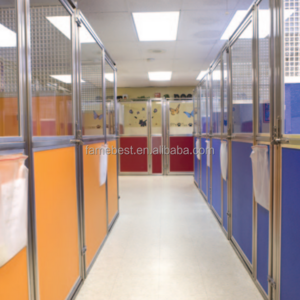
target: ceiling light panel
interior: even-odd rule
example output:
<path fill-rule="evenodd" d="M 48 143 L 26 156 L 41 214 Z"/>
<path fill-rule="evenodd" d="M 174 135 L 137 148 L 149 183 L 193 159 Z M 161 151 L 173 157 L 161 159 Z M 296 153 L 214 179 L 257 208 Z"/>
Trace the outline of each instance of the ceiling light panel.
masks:
<path fill-rule="evenodd" d="M 0 47 L 16 47 L 17 43 L 17 38 L 16 33 L 8 28 L 1 24 L 0 25 Z"/>
<path fill-rule="evenodd" d="M 46 19 L 64 35 L 70 40 L 71 38 L 71 20 L 69 16 L 57 16 L 53 17 L 46 17 Z M 80 37 L 80 43 L 95 43 L 95 41 L 85 27 L 86 26 L 81 26 L 79 31 Z"/>
<path fill-rule="evenodd" d="M 166 71 L 168 72 L 148 72 L 148 76 L 150 81 L 170 81 L 172 76 L 172 72 L 170 71 Z"/>
<path fill-rule="evenodd" d="M 207 69 L 206 71 L 201 71 L 198 76 L 196 80 L 200 80 L 199 81 L 208 73 Z"/>
<path fill-rule="evenodd" d="M 72 76 L 70 75 L 51 75 L 49 76 L 57 80 L 67 84 L 71 84 L 72 82 Z M 81 83 L 83 83 L 86 81 L 82 80 L 81 79 Z"/>
<path fill-rule="evenodd" d="M 153 12 L 149 13 L 133 13 L 133 17 L 138 36 L 140 41 L 174 41 L 177 39 L 177 35 L 179 18 L 179 12 Z"/>
<path fill-rule="evenodd" d="M 111 82 L 114 82 L 114 74 L 112 73 L 106 73 L 105 75 L 105 79 Z"/>

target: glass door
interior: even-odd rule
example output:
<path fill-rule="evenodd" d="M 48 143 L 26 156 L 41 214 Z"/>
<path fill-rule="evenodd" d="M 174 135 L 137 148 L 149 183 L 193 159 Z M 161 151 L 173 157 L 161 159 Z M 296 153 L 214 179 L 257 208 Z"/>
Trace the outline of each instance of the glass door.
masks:
<path fill-rule="evenodd" d="M 164 152 L 165 156 L 165 159 L 167 159 L 167 173 L 179 174 L 190 173 L 194 172 L 193 149 L 193 131 L 194 115 L 193 100 L 177 100 L 175 101 L 168 101 L 166 105 L 166 115 L 167 119 L 166 126 L 166 135 L 167 146 Z"/>
<path fill-rule="evenodd" d="M 148 115 L 149 123 L 149 153 L 150 151 L 149 160 L 149 174 L 163 174 L 163 146 L 164 148 L 163 141 L 163 100 L 151 99 L 149 103 L 149 117 Z"/>

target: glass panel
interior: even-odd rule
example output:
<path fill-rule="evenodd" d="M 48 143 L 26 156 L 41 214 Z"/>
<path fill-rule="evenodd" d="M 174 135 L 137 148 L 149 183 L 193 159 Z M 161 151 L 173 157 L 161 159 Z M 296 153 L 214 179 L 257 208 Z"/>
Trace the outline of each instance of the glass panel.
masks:
<path fill-rule="evenodd" d="M 284 134 L 300 134 L 300 69 L 299 62 L 300 64 L 299 39 L 299 14 L 300 0 L 293 1 L 289 0 L 284 0 L 284 49 L 284 83 L 285 91 L 284 114 Z"/>
<path fill-rule="evenodd" d="M 106 124 L 107 124 L 106 128 L 107 134 L 115 134 L 115 112 L 114 93 L 114 81 L 115 83 L 114 75 L 114 71 L 110 65 L 106 62 L 105 63 L 105 70 L 106 90 Z"/>
<path fill-rule="evenodd" d="M 152 101 L 151 124 L 151 133 L 154 134 L 162 134 L 162 107 L 161 102 Z"/>
<path fill-rule="evenodd" d="M 252 86 L 252 46 L 253 26 L 252 21 L 247 27 L 239 38 L 232 47 L 232 79 L 233 119 L 233 133 L 253 133 L 253 109 Z"/>
<path fill-rule="evenodd" d="M 270 28 L 270 19 L 269 0 L 264 0 L 260 3 L 258 12 L 259 16 L 259 24 L 258 22 L 259 29 L 259 116 L 258 133 L 269 133 L 270 113 L 270 107 L 269 74 L 270 67 L 269 62 L 269 50 Z"/>
<path fill-rule="evenodd" d="M 219 63 L 212 73 L 212 98 L 213 102 L 212 129 L 213 133 L 221 133 L 221 67 L 220 63 Z"/>
<path fill-rule="evenodd" d="M 80 37 L 84 42 L 81 43 L 81 93 L 82 119 L 82 130 L 84 135 L 104 135 L 103 112 L 103 103 L 102 80 L 102 50 L 95 42 L 91 35 L 84 26 L 80 26 Z"/>
<path fill-rule="evenodd" d="M 200 102 L 201 100 L 201 128 L 202 134 L 208 133 L 207 132 L 207 125 L 206 127 L 207 122 L 206 117 L 207 119 L 207 94 L 206 96 L 207 92 L 206 80 L 205 79 L 201 85 L 200 98 L 201 96 Z"/>
<path fill-rule="evenodd" d="M 32 82 L 33 136 L 54 136 L 73 135 L 73 129 L 72 75 L 72 54 L 71 31 L 71 17 L 59 1 L 51 1 L 52 5 L 42 6 L 31 6 L 30 12 L 31 16 L 31 49 L 32 71 Z"/>
<path fill-rule="evenodd" d="M 143 102 L 119 102 L 119 133 L 122 134 L 127 135 L 144 136 L 148 136 L 147 127 L 147 101 Z"/>
<path fill-rule="evenodd" d="M 193 122 L 194 116 L 193 103 L 192 101 L 186 102 L 177 101 L 175 102 L 169 102 L 169 123 L 170 129 L 169 133 L 170 135 L 187 134 L 192 134 L 193 132 Z"/>
<path fill-rule="evenodd" d="M 18 68 L 17 45 L 17 31 L 16 8 L 16 1 L 12 0 L 7 0 L 5 4 L 6 5 L 0 4 L 0 136 L 16 136 L 20 135 L 19 130 L 18 97 Z"/>
<path fill-rule="evenodd" d="M 227 55 L 226 50 L 223 54 L 223 85 L 224 103 L 224 108 L 223 117 L 224 121 L 223 129 L 223 133 L 227 133 L 228 115 L 227 111 L 228 109 L 227 92 L 227 83 L 228 85 L 227 78 Z"/>

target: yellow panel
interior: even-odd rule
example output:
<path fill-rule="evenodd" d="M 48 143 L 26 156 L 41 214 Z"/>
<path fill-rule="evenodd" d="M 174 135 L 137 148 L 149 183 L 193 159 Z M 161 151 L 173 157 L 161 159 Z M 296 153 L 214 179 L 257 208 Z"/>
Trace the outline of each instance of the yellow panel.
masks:
<path fill-rule="evenodd" d="M 108 205 L 109 225 L 118 211 L 118 199 L 117 178 L 117 157 L 112 150 L 112 148 L 116 148 L 116 141 L 110 141 L 109 140 L 108 145 L 111 150 L 110 154 L 111 153 L 113 153 L 108 156 Z"/>
<path fill-rule="evenodd" d="M 26 248 L 21 251 L 12 259 L 6 264 L 0 268 L 0 299 L 13 300 L 25 300 L 29 299 L 28 292 L 28 287 L 27 264 L 27 255 Z"/>
<path fill-rule="evenodd" d="M 87 266 L 89 266 L 96 253 L 103 241 L 107 233 L 106 201 L 106 189 L 105 184 L 100 187 L 99 180 L 99 151 L 95 154 L 86 150 L 88 146 L 83 146 L 83 163 L 84 185 L 84 199 L 85 221 L 86 245 L 87 248 L 86 257 Z M 104 144 L 102 143 L 88 145 L 89 149 L 95 149 L 95 152 Z"/>
<path fill-rule="evenodd" d="M 37 243 L 40 297 L 41 300 L 65 300 L 79 276 L 79 259 L 78 236 L 77 206 L 76 183 L 75 152 L 74 147 L 43 151 L 34 153 L 34 166 L 36 205 Z"/>

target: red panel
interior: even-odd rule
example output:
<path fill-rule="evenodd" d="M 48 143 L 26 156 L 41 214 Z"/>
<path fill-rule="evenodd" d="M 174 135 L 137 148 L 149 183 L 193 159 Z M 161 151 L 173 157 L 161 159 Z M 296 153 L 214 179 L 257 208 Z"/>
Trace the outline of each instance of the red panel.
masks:
<path fill-rule="evenodd" d="M 193 159 L 193 139 L 192 135 L 187 137 L 170 137 L 170 172 L 193 172 L 194 168 Z M 183 150 L 182 151 L 186 150 L 187 147 L 188 149 L 188 155 L 180 154 L 180 150 L 178 150 L 178 148 Z M 176 154 L 172 154 L 172 150 L 174 151 L 175 148 L 176 150 Z"/>
<path fill-rule="evenodd" d="M 162 161 L 161 148 L 162 138 L 160 137 L 152 137 L 152 173 L 157 173 L 161 174 L 162 172 Z M 154 149 L 155 148 L 157 149 Z"/>
<path fill-rule="evenodd" d="M 41 120 L 41 136 L 55 136 L 56 134 L 56 125 L 55 120 Z"/>
<path fill-rule="evenodd" d="M 147 143 L 147 137 L 120 137 L 120 151 L 122 148 L 123 154 L 120 153 L 120 172 L 148 172 Z M 137 154 L 138 151 L 141 151 L 142 154 Z M 129 154 L 126 154 L 126 150 L 127 152 Z"/>

